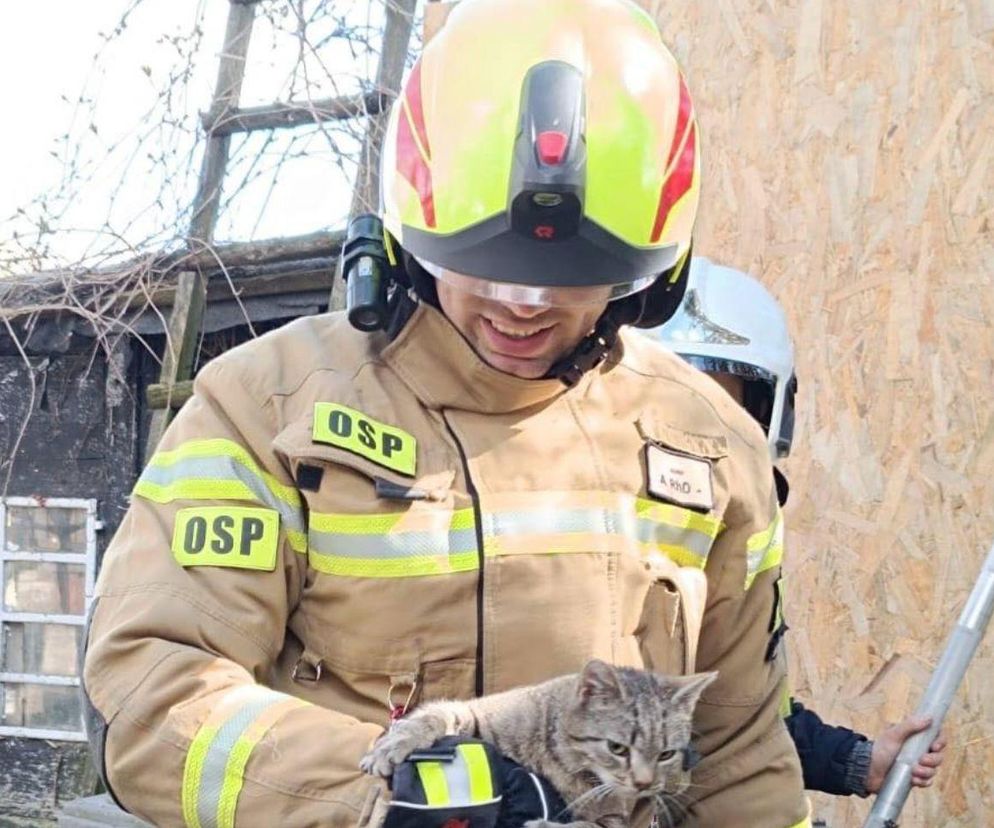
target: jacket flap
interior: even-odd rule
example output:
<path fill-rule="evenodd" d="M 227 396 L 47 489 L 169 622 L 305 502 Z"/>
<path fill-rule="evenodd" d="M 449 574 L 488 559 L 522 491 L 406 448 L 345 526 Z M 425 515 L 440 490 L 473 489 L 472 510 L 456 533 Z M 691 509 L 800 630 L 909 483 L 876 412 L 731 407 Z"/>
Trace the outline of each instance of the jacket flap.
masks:
<path fill-rule="evenodd" d="M 666 448 L 698 457 L 716 460 L 727 456 L 728 452 L 727 439 L 722 435 L 703 435 L 683 430 L 664 422 L 640 420 L 639 425 L 643 436 L 648 440 Z"/>

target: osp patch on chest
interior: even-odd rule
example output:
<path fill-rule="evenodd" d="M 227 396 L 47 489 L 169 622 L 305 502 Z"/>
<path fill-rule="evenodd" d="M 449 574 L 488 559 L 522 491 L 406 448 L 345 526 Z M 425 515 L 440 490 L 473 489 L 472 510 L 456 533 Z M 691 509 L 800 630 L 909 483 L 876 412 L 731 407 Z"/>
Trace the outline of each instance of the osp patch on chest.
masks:
<path fill-rule="evenodd" d="M 407 476 L 414 476 L 416 469 L 416 440 L 413 435 L 399 428 L 379 422 L 359 411 L 337 403 L 319 402 L 314 405 L 314 417 L 312 437 L 313 441 L 342 448 L 365 458 L 374 463 Z"/>

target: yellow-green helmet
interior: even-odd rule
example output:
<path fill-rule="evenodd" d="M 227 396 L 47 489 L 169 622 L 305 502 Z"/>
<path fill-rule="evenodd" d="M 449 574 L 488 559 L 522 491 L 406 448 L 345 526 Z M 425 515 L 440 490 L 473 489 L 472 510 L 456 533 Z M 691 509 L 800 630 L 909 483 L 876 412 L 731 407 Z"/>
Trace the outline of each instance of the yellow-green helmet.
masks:
<path fill-rule="evenodd" d="M 436 273 L 440 268 L 497 282 L 540 287 L 612 287 L 611 299 L 645 289 L 661 275 L 678 274 L 689 250 L 699 194 L 698 134 L 692 101 L 678 66 L 650 17 L 629 0 L 462 0 L 417 61 L 391 113 L 383 147 L 381 181 L 385 230 L 407 251 Z"/>

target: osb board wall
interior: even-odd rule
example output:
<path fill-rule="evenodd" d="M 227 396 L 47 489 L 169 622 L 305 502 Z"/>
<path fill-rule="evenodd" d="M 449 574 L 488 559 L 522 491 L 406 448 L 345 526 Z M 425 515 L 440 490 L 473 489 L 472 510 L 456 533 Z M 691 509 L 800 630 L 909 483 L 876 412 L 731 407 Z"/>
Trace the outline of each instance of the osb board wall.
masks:
<path fill-rule="evenodd" d="M 697 235 L 697 252 L 755 273 L 782 299 L 798 342 L 799 410 L 794 456 L 784 465 L 793 483 L 787 515 L 792 669 L 796 695 L 830 721 L 874 733 L 913 710 L 994 535 L 994 29 L 994 0 L 878 0 L 698 0 L 689 4 L 644 0 L 687 73 L 701 126 L 704 156 L 703 202 Z M 994 629 L 946 721 L 953 742 L 936 788 L 914 793 L 904 811 L 902 826 L 994 826 Z M 868 802 L 816 796 L 814 812 L 833 828 L 862 825 Z M 429 29 L 439 24 L 447 8 L 427 6 Z"/>
<path fill-rule="evenodd" d="M 794 455 L 786 465 L 793 491 L 787 512 L 792 670 L 797 695 L 829 720 L 874 732 L 913 709 L 994 535 L 994 33 L 994 0 L 879 0 L 703 0 L 691 3 L 646 2 L 687 73 L 701 125 L 704 154 L 703 202 L 696 251 L 755 273 L 785 303 L 799 349 L 800 406 Z M 994 629 L 949 716 L 952 747 L 936 789 L 911 796 L 902 826 L 994 826 Z M 868 803 L 817 796 L 816 811 L 832 828 L 861 825 Z"/>

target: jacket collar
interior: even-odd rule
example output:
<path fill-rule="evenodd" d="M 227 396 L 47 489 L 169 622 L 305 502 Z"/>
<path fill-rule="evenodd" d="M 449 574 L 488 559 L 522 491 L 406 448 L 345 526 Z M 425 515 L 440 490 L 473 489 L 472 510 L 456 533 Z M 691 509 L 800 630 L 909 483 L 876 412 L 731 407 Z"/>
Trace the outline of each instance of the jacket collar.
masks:
<path fill-rule="evenodd" d="M 481 359 L 441 311 L 421 301 L 399 335 L 382 351 L 382 358 L 428 408 L 452 408 L 484 413 L 507 413 L 552 400 L 568 390 L 561 381 L 553 379 L 528 380 L 509 375 L 490 366 Z M 589 374 L 580 384 L 589 382 Z"/>

